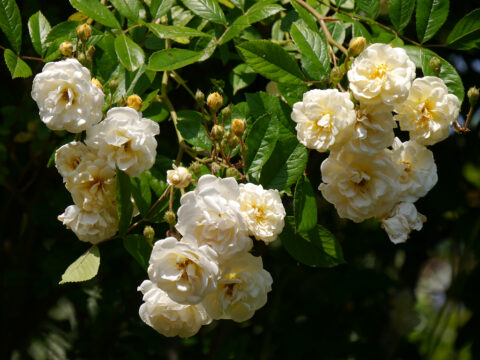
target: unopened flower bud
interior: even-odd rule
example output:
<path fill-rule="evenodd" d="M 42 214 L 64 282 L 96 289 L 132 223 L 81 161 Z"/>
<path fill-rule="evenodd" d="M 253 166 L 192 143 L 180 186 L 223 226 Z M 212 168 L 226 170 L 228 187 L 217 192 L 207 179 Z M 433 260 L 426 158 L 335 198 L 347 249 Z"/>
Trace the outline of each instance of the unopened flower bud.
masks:
<path fill-rule="evenodd" d="M 438 76 L 440 72 L 442 65 L 441 59 L 435 56 L 431 58 L 429 62 L 429 66 L 433 71 L 436 77 L 437 76 Z"/>
<path fill-rule="evenodd" d="M 117 80 L 113 79 L 111 80 L 110 80 L 108 84 L 110 89 L 112 93 L 116 90 L 119 84 Z"/>
<path fill-rule="evenodd" d="M 242 177 L 242 175 L 238 169 L 234 168 L 228 168 L 226 171 L 226 177 L 232 177 L 236 179 L 236 180 L 240 180 Z"/>
<path fill-rule="evenodd" d="M 201 174 L 202 165 L 197 161 L 196 161 L 190 164 L 190 169 L 198 178 Z"/>
<path fill-rule="evenodd" d="M 176 216 L 174 212 L 172 211 L 166 211 L 164 215 L 164 216 L 163 220 L 167 223 L 172 226 L 175 225 L 176 221 Z"/>
<path fill-rule="evenodd" d="M 228 143 L 229 147 L 233 149 L 234 148 L 239 145 L 240 141 L 240 138 L 237 136 L 233 134 L 228 138 Z"/>
<path fill-rule="evenodd" d="M 480 93 L 479 89 L 474 86 L 475 87 L 471 87 L 468 91 L 467 94 L 469 101 L 471 107 L 475 106 L 478 101 L 479 97 L 480 97 Z"/>
<path fill-rule="evenodd" d="M 230 106 L 228 106 L 221 110 L 222 117 L 222 121 L 228 121 L 230 119 L 232 112 Z"/>
<path fill-rule="evenodd" d="M 214 125 L 211 132 L 214 138 L 218 141 L 222 139 L 224 134 L 224 128 L 220 125 Z"/>
<path fill-rule="evenodd" d="M 98 79 L 94 78 L 92 78 L 91 81 L 92 85 L 93 84 L 103 91 L 103 87 Z"/>
<path fill-rule="evenodd" d="M 78 53 L 78 61 L 84 66 L 89 67 L 90 63 L 91 63 L 86 57 L 84 53 L 80 53 L 79 55 Z"/>
<path fill-rule="evenodd" d="M 217 92 L 216 92 L 209 94 L 209 96 L 207 98 L 207 106 L 212 110 L 215 112 L 216 112 L 222 107 L 223 103 L 223 97 Z"/>
<path fill-rule="evenodd" d="M 149 243 L 151 243 L 153 240 L 155 236 L 155 232 L 153 228 L 151 226 L 147 225 L 144 229 L 143 234 Z"/>
<path fill-rule="evenodd" d="M 217 174 L 220 171 L 221 167 L 218 163 L 213 162 L 212 164 L 211 162 L 210 168 L 213 173 L 213 174 Z"/>
<path fill-rule="evenodd" d="M 176 188 L 184 188 L 188 186 L 190 184 L 191 180 L 191 175 L 187 168 L 181 166 L 177 167 L 174 165 L 172 170 L 168 170 L 167 173 L 167 180 L 168 184 L 172 185 Z"/>
<path fill-rule="evenodd" d="M 355 37 L 350 40 L 349 45 L 348 51 L 349 55 L 354 56 L 355 56 L 361 53 L 366 47 L 367 43 L 366 38 L 365 38 L 361 36 L 359 37 Z"/>
<path fill-rule="evenodd" d="M 62 55 L 66 56 L 67 57 L 71 57 L 73 53 L 73 45 L 72 43 L 68 41 L 65 41 L 60 44 L 59 49 Z"/>
<path fill-rule="evenodd" d="M 198 88 L 195 94 L 195 99 L 197 102 L 199 106 L 204 106 L 205 102 L 205 96 L 203 92 L 199 89 Z"/>
<path fill-rule="evenodd" d="M 82 24 L 77 27 L 76 32 L 77 37 L 83 42 L 87 42 L 88 40 L 92 35 L 92 31 L 91 27 L 87 24 Z"/>
<path fill-rule="evenodd" d="M 330 73 L 330 80 L 333 82 L 337 83 L 341 81 L 344 75 L 344 72 L 340 67 L 336 66 L 334 67 L 333 67 Z"/>
<path fill-rule="evenodd" d="M 132 94 L 134 95 L 131 95 L 127 98 L 126 103 L 127 106 L 132 108 L 138 111 L 140 111 L 142 104 L 142 99 L 136 94 Z"/>
<path fill-rule="evenodd" d="M 232 131 L 236 136 L 241 137 L 245 131 L 246 127 L 246 122 L 244 119 L 240 119 L 234 118 L 236 119 L 233 119 L 231 126 Z"/>

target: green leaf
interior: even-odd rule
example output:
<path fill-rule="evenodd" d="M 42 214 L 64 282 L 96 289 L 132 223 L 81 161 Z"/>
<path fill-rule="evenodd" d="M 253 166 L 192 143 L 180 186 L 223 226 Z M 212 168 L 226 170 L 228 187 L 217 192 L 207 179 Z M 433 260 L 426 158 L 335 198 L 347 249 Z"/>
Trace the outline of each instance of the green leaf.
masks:
<path fill-rule="evenodd" d="M 288 104 L 292 107 L 297 102 L 302 100 L 303 96 L 309 89 L 305 84 L 297 85 L 298 84 L 293 84 L 277 83 L 277 87 L 279 92 L 285 99 Z"/>
<path fill-rule="evenodd" d="M 175 49 L 166 49 L 158 51 L 152 54 L 149 60 L 148 69 L 155 71 L 162 71 L 173 70 L 184 67 L 193 63 L 200 59 L 202 53 L 184 49 L 173 48 Z"/>
<path fill-rule="evenodd" d="M 153 0 L 151 1 L 150 12 L 153 19 L 159 18 L 166 14 L 173 6 L 175 4 L 176 0 Z"/>
<path fill-rule="evenodd" d="M 220 6 L 216 0 L 182 0 L 183 4 L 190 10 L 197 15 L 205 19 L 218 24 L 226 25 L 227 21 L 223 12 Z"/>
<path fill-rule="evenodd" d="M 302 6 L 295 1 L 292 1 L 291 3 L 297 12 L 300 17 L 305 23 L 309 28 L 310 30 L 314 31 L 318 31 L 318 26 L 315 17 Z"/>
<path fill-rule="evenodd" d="M 295 233 L 295 223 L 293 217 L 288 216 L 285 220 L 285 226 L 280 236 L 283 245 L 293 258 L 302 263 L 308 266 L 315 267 L 333 267 L 345 263 L 343 256 L 343 252 L 339 243 L 329 231 L 320 225 L 318 225 L 308 232 L 303 232 Z"/>
<path fill-rule="evenodd" d="M 28 27 L 33 47 L 38 54 L 42 56 L 45 52 L 47 48 L 46 43 L 47 36 L 51 29 L 51 27 L 48 21 L 40 11 L 38 11 L 29 18 L 28 23 Z"/>
<path fill-rule="evenodd" d="M 20 77 L 25 78 L 31 76 L 32 74 L 31 68 L 10 49 L 5 49 L 4 54 L 4 58 L 8 68 L 12 76 L 12 79 Z"/>
<path fill-rule="evenodd" d="M 239 64 L 234 68 L 230 74 L 230 82 L 233 88 L 233 94 L 235 95 L 239 90 L 244 88 L 252 84 L 256 77 L 256 73 L 246 64 Z"/>
<path fill-rule="evenodd" d="M 449 7 L 449 0 L 418 0 L 416 8 L 416 25 L 417 35 L 420 42 L 423 43 L 431 39 L 442 26 L 448 17 Z"/>
<path fill-rule="evenodd" d="M 317 208 L 314 191 L 310 182 L 306 176 L 303 176 L 298 179 L 295 189 L 294 200 L 294 211 L 295 223 L 297 232 L 308 231 L 315 227 L 317 223 Z"/>
<path fill-rule="evenodd" d="M 170 113 L 165 103 L 161 102 L 154 102 L 143 112 L 142 110 L 144 117 L 152 120 L 159 123 L 164 121 L 169 117 Z"/>
<path fill-rule="evenodd" d="M 462 50 L 468 50 L 480 47 L 480 9 L 476 9 L 468 14 L 459 21 L 455 26 L 449 35 L 446 41 L 447 46 L 455 49 Z"/>
<path fill-rule="evenodd" d="M 130 71 L 134 71 L 138 69 L 145 61 L 145 56 L 142 48 L 138 45 L 126 35 L 122 34 L 115 38 L 114 47 L 115 45 L 115 51 L 119 60 L 122 65 Z"/>
<path fill-rule="evenodd" d="M 126 173 L 117 168 L 116 169 L 116 198 L 119 220 L 119 234 L 124 236 L 130 224 L 132 218 L 133 210 L 133 205 L 131 199 L 131 182 L 129 177 Z"/>
<path fill-rule="evenodd" d="M 142 105 L 140 111 L 143 112 L 148 109 L 156 97 L 160 89 L 155 89 L 146 96 L 145 99 L 143 99 Z"/>
<path fill-rule="evenodd" d="M 271 156 L 278 138 L 279 127 L 276 115 L 272 114 L 266 114 L 255 121 L 255 122 L 250 129 L 245 142 L 247 149 L 245 156 L 245 162 L 248 176 L 258 181 L 263 166 Z"/>
<path fill-rule="evenodd" d="M 303 85 L 303 76 L 296 62 L 282 47 L 267 40 L 254 40 L 237 45 L 237 48 L 248 65 L 263 76 L 271 80 L 281 83 Z"/>
<path fill-rule="evenodd" d="M 330 60 L 328 54 L 328 48 L 325 39 L 316 32 L 313 31 L 306 26 L 300 23 L 293 23 L 291 29 L 291 35 L 302 54 L 302 58 L 301 59 L 304 70 L 313 79 L 322 81 L 328 78 L 330 71 Z"/>
<path fill-rule="evenodd" d="M 346 34 L 345 26 L 351 24 L 342 23 L 341 21 L 337 21 L 335 22 L 330 22 L 327 24 L 327 28 L 331 34 L 332 38 L 339 44 L 343 44 Z M 335 47 L 332 49 L 336 52 L 338 49 Z"/>
<path fill-rule="evenodd" d="M 276 155 L 271 157 L 264 166 L 261 173 L 260 182 L 265 188 L 269 189 L 288 190 L 291 185 L 295 183 L 305 170 L 308 158 L 308 153 L 305 147 L 299 143 L 296 137 L 292 136 L 278 141 L 273 152 Z"/>
<path fill-rule="evenodd" d="M 436 76 L 434 71 L 430 68 L 429 63 L 430 59 L 435 56 L 439 58 L 442 64 L 440 72 L 438 76 L 444 81 L 450 93 L 451 93 L 457 96 L 461 104 L 463 101 L 465 92 L 462 80 L 455 68 L 447 61 L 439 56 L 431 50 L 424 48 L 420 48 L 416 46 L 404 46 L 407 53 L 410 58 L 415 64 L 417 68 L 421 68 L 424 76 Z"/>
<path fill-rule="evenodd" d="M 357 37 L 362 36 L 366 38 L 368 40 L 366 41 L 371 41 L 371 35 L 364 25 L 359 22 L 354 22 L 352 25 L 352 37 Z"/>
<path fill-rule="evenodd" d="M 400 31 L 406 27 L 410 21 L 415 7 L 415 0 L 388 0 L 389 17 L 392 23 L 395 30 Z M 417 1 L 423 1 L 419 0 Z"/>
<path fill-rule="evenodd" d="M 245 29 L 250 26 L 250 21 L 248 17 L 248 15 L 242 15 L 235 19 L 235 20 L 226 30 L 219 40 L 220 44 L 224 44 L 237 36 Z"/>
<path fill-rule="evenodd" d="M 295 123 L 291 118 L 291 108 L 277 96 L 263 92 L 257 92 L 250 94 L 246 94 L 246 98 L 248 103 L 248 108 L 255 119 L 257 119 L 268 113 L 275 114 L 279 122 L 279 140 L 287 137 L 296 136 Z"/>
<path fill-rule="evenodd" d="M 184 110 L 177 113 L 178 119 L 177 123 L 178 129 L 186 141 L 192 145 L 200 148 L 206 150 L 210 150 L 212 146 L 212 143 L 208 136 L 207 132 L 203 124 L 203 121 L 201 113 L 194 111 L 188 110 Z"/>
<path fill-rule="evenodd" d="M 123 16 L 135 22 L 141 18 L 145 18 L 145 10 L 139 0 L 110 0 L 110 1 L 117 11 Z"/>
<path fill-rule="evenodd" d="M 188 27 L 178 26 L 173 26 L 157 24 L 147 24 L 147 26 L 152 32 L 156 36 L 163 39 L 172 39 L 180 37 L 211 37 L 211 35 Z"/>
<path fill-rule="evenodd" d="M 15 52 L 19 53 L 21 48 L 22 36 L 22 22 L 19 9 L 15 1 L 16 0 L 0 0 L 0 27 L 6 36 L 11 45 Z"/>
<path fill-rule="evenodd" d="M 251 24 L 261 21 L 285 9 L 283 7 L 277 4 L 271 4 L 267 2 L 257 2 L 252 6 L 248 9 L 247 13 L 246 13 L 248 17 Z"/>
<path fill-rule="evenodd" d="M 150 208 L 151 198 L 151 192 L 149 182 L 149 177 L 143 173 L 137 178 L 130 178 L 131 184 L 131 192 L 132 194 L 138 209 L 143 218 L 145 218 Z"/>
<path fill-rule="evenodd" d="M 61 280 L 58 284 L 62 284 L 72 282 L 81 282 L 89 280 L 96 276 L 98 272 L 99 267 L 100 263 L 100 252 L 98 246 L 92 246 L 86 253 L 82 255 L 69 266 L 64 273 Z"/>
<path fill-rule="evenodd" d="M 120 29 L 121 26 L 113 14 L 109 11 L 107 7 L 98 0 L 69 0 L 71 5 L 76 9 L 99 23 L 109 27 L 114 28 Z"/>
<path fill-rule="evenodd" d="M 374 18 L 377 16 L 380 8 L 380 0 L 356 0 L 355 2 L 355 6 L 358 12 L 358 10 L 360 10 L 366 13 L 369 17 Z"/>
<path fill-rule="evenodd" d="M 149 265 L 149 261 L 152 249 L 143 235 L 137 234 L 130 234 L 123 239 L 123 243 L 124 247 L 127 251 L 140 265 L 144 270 L 147 270 Z"/>

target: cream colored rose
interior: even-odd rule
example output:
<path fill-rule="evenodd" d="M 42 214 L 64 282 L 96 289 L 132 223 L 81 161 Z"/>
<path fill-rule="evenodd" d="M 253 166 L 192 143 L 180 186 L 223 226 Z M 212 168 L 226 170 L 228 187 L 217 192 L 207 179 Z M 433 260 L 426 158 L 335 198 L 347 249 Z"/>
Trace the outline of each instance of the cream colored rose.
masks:
<path fill-rule="evenodd" d="M 146 279 L 137 289 L 143 293 L 143 299 L 144 303 L 140 306 L 139 313 L 141 319 L 148 325 L 164 336 L 169 337 L 179 336 L 183 338 L 191 337 L 197 333 L 202 326 L 210 323 L 212 319 L 208 315 L 202 304 L 194 305 L 185 305 L 179 304 L 170 299 L 165 292 L 158 288 L 155 284 Z"/>
<path fill-rule="evenodd" d="M 386 44 L 375 43 L 371 45 L 366 49 L 356 58 L 347 74 L 349 82 L 349 86 L 355 98 L 366 105 L 386 104 L 391 105 L 398 104 L 406 99 L 412 82 L 415 77 L 415 65 L 409 58 L 405 50 L 401 48 L 396 48 Z"/>
<path fill-rule="evenodd" d="M 209 293 L 215 291 L 219 269 L 217 263 L 217 255 L 212 249 L 207 246 L 202 246 L 198 247 L 192 243 L 182 242 L 173 237 L 168 237 L 164 239 L 157 241 L 154 245 L 149 262 L 148 272 L 150 280 L 156 283 L 158 287 L 165 291 L 172 300 L 182 304 L 197 304 Z"/>
<path fill-rule="evenodd" d="M 217 292 L 207 295 L 203 303 L 209 315 L 214 319 L 231 319 L 237 322 L 242 322 L 251 318 L 257 310 L 265 305 L 267 301 L 267 293 L 271 290 L 271 286 L 273 281 L 271 276 L 265 269 L 264 271 L 261 257 L 256 257 L 248 253 L 243 253 L 233 257 L 229 261 L 225 263 L 221 277 L 218 283 Z"/>
<path fill-rule="evenodd" d="M 353 155 L 343 150 L 338 152 L 332 152 L 328 158 L 321 163 L 322 182 L 319 187 L 325 199 L 334 205 L 340 217 L 350 219 L 356 222 L 361 222 L 371 217 L 380 217 L 389 212 L 397 201 L 399 187 L 398 184 L 399 170 L 393 162 L 389 153 L 385 150 L 372 157 Z"/>
<path fill-rule="evenodd" d="M 81 65 L 76 59 L 68 59 L 61 61 L 47 63 L 43 68 L 42 72 L 36 75 L 33 81 L 31 96 L 37 103 L 41 120 L 52 130 L 65 130 L 74 133 L 82 132 L 91 126 L 98 123 L 102 117 L 102 110 L 104 99 L 104 94 L 100 89 L 91 83 L 91 76 L 89 70 Z"/>
<path fill-rule="evenodd" d="M 357 117 L 354 126 L 354 132 L 352 138 L 344 145 L 347 151 L 361 155 L 373 156 L 387 147 L 391 146 L 394 138 L 394 132 L 393 130 L 396 126 L 391 109 L 384 106 L 361 106 L 357 111 Z"/>
<path fill-rule="evenodd" d="M 280 197 L 278 190 L 264 190 L 262 185 L 256 185 L 248 183 L 239 185 L 240 192 L 239 199 L 241 213 L 251 235 L 255 236 L 257 240 L 261 240 L 268 244 L 276 239 L 278 235 L 282 232 L 284 226 L 285 210 Z"/>
<path fill-rule="evenodd" d="M 353 125 L 355 122 L 355 113 L 353 104 L 348 93 L 342 93 L 335 89 L 330 89 L 324 90 L 314 89 L 303 94 L 303 101 L 294 104 L 291 116 L 293 121 L 297 123 L 296 128 L 298 141 L 309 148 L 322 152 L 340 147 L 353 133 Z"/>
<path fill-rule="evenodd" d="M 72 230 L 81 241 L 88 242 L 94 244 L 114 236 L 118 229 L 118 216 L 115 207 L 112 206 L 103 208 L 99 211 L 93 212 L 83 210 L 75 205 L 71 205 L 66 208 L 64 213 L 58 216 L 58 220 L 62 222 L 66 227 Z"/>
<path fill-rule="evenodd" d="M 401 186 L 401 190 L 400 201 L 414 202 L 419 198 L 424 196 L 431 190 L 438 180 L 436 164 L 434 160 L 433 153 L 424 146 L 412 140 L 403 143 L 396 137 L 393 143 L 392 160 L 397 164 L 400 169 L 400 175 L 399 182 Z"/>
<path fill-rule="evenodd" d="M 238 184 L 234 178 L 217 178 L 212 175 L 203 175 L 199 180 L 196 189 L 183 195 L 180 201 L 181 205 L 178 211 L 178 221 L 176 225 L 177 230 L 185 237 L 199 245 L 208 245 L 218 253 L 221 258 L 225 258 L 239 252 L 249 251 L 252 246 L 252 241 L 248 235 L 248 229 L 243 219 L 238 198 L 240 194 Z"/>
<path fill-rule="evenodd" d="M 106 119 L 100 123 L 88 129 L 85 143 L 90 147 L 106 158 L 113 169 L 116 166 L 121 170 L 134 177 L 139 176 L 142 171 L 150 169 L 155 162 L 157 142 L 154 136 L 159 134 L 159 128 L 158 124 L 149 119 L 143 118 L 141 113 L 129 107 L 118 107 L 108 110 Z"/>
<path fill-rule="evenodd" d="M 70 191 L 75 204 L 82 209 L 88 211 L 101 211 L 101 209 L 115 204 L 116 188 L 116 176 L 115 171 L 104 158 L 98 157 L 92 152 L 81 160 L 75 170 L 75 174 L 67 179 L 65 186 Z"/>
<path fill-rule="evenodd" d="M 405 102 L 397 105 L 394 109 L 397 114 L 394 118 L 399 121 L 401 130 L 409 131 L 410 138 L 424 145 L 432 145 L 447 138 L 449 134 L 449 128 L 457 119 L 459 114 L 460 102 L 456 96 L 448 93 L 448 89 L 442 79 L 428 75 L 427 77 L 416 79 L 413 83 L 408 97 Z"/>
<path fill-rule="evenodd" d="M 412 230 L 421 230 L 426 219 L 426 217 L 418 212 L 414 204 L 409 202 L 401 202 L 393 208 L 386 218 L 381 219 L 382 226 L 386 231 L 391 241 L 396 244 L 404 242 L 408 239 L 409 235 Z"/>
<path fill-rule="evenodd" d="M 93 156 L 90 151 L 83 142 L 74 141 L 64 145 L 56 150 L 55 155 L 55 164 L 58 171 L 62 176 L 65 183 L 69 178 L 71 178 L 77 174 L 77 168 L 84 158 L 88 158 Z"/>
<path fill-rule="evenodd" d="M 167 173 L 167 180 L 168 184 L 175 186 L 175 188 L 177 188 L 181 189 L 186 187 L 190 184 L 191 180 L 191 175 L 187 168 L 181 166 L 177 167 L 178 166 L 173 165 L 173 170 L 168 170 Z"/>

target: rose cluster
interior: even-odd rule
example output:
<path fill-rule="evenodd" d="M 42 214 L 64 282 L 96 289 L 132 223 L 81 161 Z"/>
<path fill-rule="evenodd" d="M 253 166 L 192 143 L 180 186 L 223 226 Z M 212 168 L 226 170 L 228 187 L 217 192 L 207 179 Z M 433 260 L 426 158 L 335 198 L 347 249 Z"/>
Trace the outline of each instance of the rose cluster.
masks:
<path fill-rule="evenodd" d="M 458 117 L 460 102 L 455 95 L 449 94 L 445 83 L 439 78 L 431 76 L 416 79 L 415 66 L 404 49 L 384 44 L 373 44 L 367 48 L 354 60 L 348 73 L 349 87 L 356 104 L 351 99 L 350 93 L 336 90 L 311 90 L 303 95 L 303 101 L 293 105 L 292 119 L 297 123 L 296 127 L 298 140 L 307 147 L 321 152 L 330 151 L 328 158 L 321 164 L 322 182 L 319 187 L 324 198 L 335 206 L 340 217 L 360 222 L 372 217 L 379 219 L 393 243 L 405 242 L 412 230 L 420 230 L 426 218 L 417 212 L 414 202 L 427 194 L 437 181 L 437 172 L 433 154 L 426 146 L 434 144 L 448 137 L 450 127 Z M 393 134 L 398 122 L 401 130 L 408 131 L 411 140 L 403 142 Z"/>
<path fill-rule="evenodd" d="M 205 175 L 200 178 L 194 191 L 187 192 L 181 197 L 176 228 L 181 236 L 180 240 L 174 237 L 168 237 L 155 243 L 150 257 L 148 271 L 149 279 L 144 281 L 137 289 L 143 293 L 143 303 L 140 308 L 139 313 L 143 321 L 165 336 L 189 337 L 197 333 L 202 325 L 208 324 L 215 319 L 230 319 L 240 322 L 250 319 L 256 310 L 262 307 L 267 301 L 267 293 L 271 290 L 272 278 L 263 267 L 262 258 L 251 255 L 252 243 L 251 236 L 268 244 L 276 239 L 283 229 L 285 212 L 278 190 L 265 190 L 261 185 L 247 184 L 238 184 L 234 178 L 218 178 L 212 175 Z M 184 175 L 180 167 L 168 174 L 170 178 L 181 184 Z"/>
<path fill-rule="evenodd" d="M 118 229 L 118 216 L 116 208 L 116 167 L 132 176 L 137 176 L 143 171 L 151 168 L 155 161 L 157 143 L 154 136 L 159 134 L 159 125 L 151 120 L 143 118 L 141 113 L 130 107 L 119 107 L 110 109 L 102 122 L 102 109 L 104 102 L 104 95 L 97 80 L 91 78 L 89 70 L 81 65 L 76 59 L 71 58 L 66 60 L 48 63 L 33 81 L 32 96 L 39 106 L 41 120 L 52 130 L 64 130 L 75 133 L 86 131 L 85 142 L 73 141 L 59 148 L 55 154 L 56 167 L 62 176 L 66 187 L 71 193 L 74 204 L 68 207 L 58 218 L 64 225 L 72 230 L 80 240 L 95 244 L 114 235 Z"/>

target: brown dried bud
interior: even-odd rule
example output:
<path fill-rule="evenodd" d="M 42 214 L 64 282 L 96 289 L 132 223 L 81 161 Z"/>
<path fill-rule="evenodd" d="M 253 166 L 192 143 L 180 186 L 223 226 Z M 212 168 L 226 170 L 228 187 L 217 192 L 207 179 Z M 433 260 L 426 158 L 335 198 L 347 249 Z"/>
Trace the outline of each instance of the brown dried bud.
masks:
<path fill-rule="evenodd" d="M 236 136 L 241 137 L 245 131 L 246 127 L 246 121 L 242 119 L 238 119 L 236 118 L 232 120 L 232 122 L 231 127 L 232 131 Z"/>
<path fill-rule="evenodd" d="M 101 90 L 103 91 L 103 87 L 99 80 L 95 78 L 92 78 L 91 81 L 92 84 L 96 86 Z"/>
<path fill-rule="evenodd" d="M 60 44 L 59 49 L 62 55 L 66 56 L 67 57 L 71 57 L 73 53 L 73 45 L 72 43 L 68 41 L 65 41 Z"/>
<path fill-rule="evenodd" d="M 167 223 L 172 226 L 175 225 L 176 221 L 176 216 L 174 212 L 172 211 L 166 211 L 164 215 L 163 220 Z"/>
<path fill-rule="evenodd" d="M 224 128 L 220 125 L 214 125 L 212 129 L 212 134 L 215 139 L 215 140 L 219 141 L 223 138 L 224 134 Z"/>
<path fill-rule="evenodd" d="M 134 95 L 131 95 L 127 98 L 126 103 L 127 106 L 132 108 L 138 111 L 140 111 L 142 104 L 142 99 L 136 94 L 132 94 Z"/>
<path fill-rule="evenodd" d="M 87 24 L 82 24 L 77 27 L 76 32 L 77 37 L 83 42 L 87 42 L 88 40 L 92 35 L 92 31 L 91 27 Z"/>
<path fill-rule="evenodd" d="M 209 96 L 207 98 L 207 106 L 215 112 L 216 112 L 222 107 L 223 103 L 223 97 L 217 92 L 216 92 L 209 94 Z"/>
<path fill-rule="evenodd" d="M 367 44 L 366 38 L 365 38 L 361 36 L 359 37 L 355 37 L 350 40 L 349 45 L 348 51 L 349 55 L 354 56 L 358 55 L 359 54 L 366 48 Z"/>

